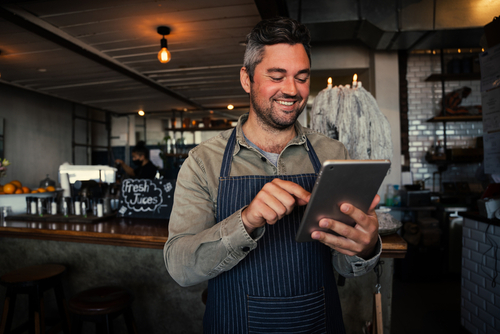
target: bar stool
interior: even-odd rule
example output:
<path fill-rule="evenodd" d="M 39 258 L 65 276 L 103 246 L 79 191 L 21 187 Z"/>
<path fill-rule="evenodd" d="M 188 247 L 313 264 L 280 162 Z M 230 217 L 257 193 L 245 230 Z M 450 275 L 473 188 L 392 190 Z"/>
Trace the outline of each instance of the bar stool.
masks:
<path fill-rule="evenodd" d="M 134 298 L 133 294 L 124 288 L 113 286 L 104 286 L 83 291 L 77 294 L 69 300 L 69 310 L 73 315 L 73 333 L 81 333 L 82 325 L 82 321 L 92 322 L 96 324 L 96 333 L 113 333 L 112 320 L 118 316 L 123 314 L 128 332 L 130 334 L 137 334 L 136 326 L 131 308 L 132 303 Z"/>
<path fill-rule="evenodd" d="M 45 333 L 44 292 L 50 289 L 54 289 L 57 304 L 61 321 L 51 330 L 60 330 L 62 325 L 62 329 L 64 333 L 70 333 L 68 317 L 66 310 L 66 303 L 62 286 L 61 277 L 66 268 L 62 265 L 50 264 L 44 265 L 37 265 L 18 269 L 10 272 L 0 277 L 0 284 L 7 288 L 1 325 L 0 328 L 0 334 L 6 334 L 10 332 L 12 323 L 16 298 L 18 294 L 28 294 L 29 298 L 29 320 L 14 330 L 16 332 L 21 332 L 30 329 L 30 334 L 33 329 L 35 333 Z"/>

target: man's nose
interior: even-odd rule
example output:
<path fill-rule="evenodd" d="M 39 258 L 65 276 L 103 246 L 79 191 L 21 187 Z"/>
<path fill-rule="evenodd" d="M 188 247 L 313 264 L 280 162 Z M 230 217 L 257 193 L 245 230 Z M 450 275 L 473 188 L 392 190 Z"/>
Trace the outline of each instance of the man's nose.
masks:
<path fill-rule="evenodd" d="M 282 89 L 282 93 L 283 93 L 290 96 L 296 96 L 298 91 L 297 88 L 294 78 L 287 78 L 284 82 Z"/>

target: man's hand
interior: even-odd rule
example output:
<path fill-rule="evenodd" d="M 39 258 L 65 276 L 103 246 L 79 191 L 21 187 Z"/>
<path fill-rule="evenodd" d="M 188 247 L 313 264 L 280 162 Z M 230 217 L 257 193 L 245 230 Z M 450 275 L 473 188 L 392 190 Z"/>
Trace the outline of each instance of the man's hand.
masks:
<path fill-rule="evenodd" d="M 124 161 L 120 159 L 116 159 L 115 162 L 115 163 L 120 165 L 126 173 L 130 176 L 135 177 L 135 173 L 133 168 L 127 165 Z"/>
<path fill-rule="evenodd" d="M 343 254 L 351 256 L 356 255 L 367 260 L 372 257 L 378 238 L 378 220 L 375 212 L 375 208 L 380 200 L 380 196 L 376 195 L 367 214 L 347 203 L 343 203 L 340 207 L 342 212 L 354 219 L 357 224 L 353 227 L 338 221 L 326 218 L 319 221 L 320 227 L 329 229 L 339 234 L 340 236 L 333 235 L 329 233 L 318 231 L 313 232 L 311 235 L 312 238 L 319 241 Z"/>
<path fill-rule="evenodd" d="M 278 179 L 274 179 L 272 182 L 266 183 L 249 205 L 248 207 L 243 210 L 241 214 L 243 223 L 249 235 L 253 230 L 266 224 L 275 224 L 278 220 L 291 213 L 295 206 L 306 205 L 309 201 L 311 194 L 299 185 L 295 183 Z"/>

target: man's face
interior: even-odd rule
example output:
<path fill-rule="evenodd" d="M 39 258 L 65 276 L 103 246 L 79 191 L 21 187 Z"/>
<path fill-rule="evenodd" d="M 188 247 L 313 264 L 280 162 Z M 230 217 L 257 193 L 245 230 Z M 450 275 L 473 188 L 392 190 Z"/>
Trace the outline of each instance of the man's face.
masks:
<path fill-rule="evenodd" d="M 286 129 L 292 126 L 305 107 L 309 93 L 310 64 L 305 50 L 302 44 L 289 45 L 285 44 L 275 44 L 277 45 L 265 46 L 264 58 L 256 67 L 254 73 L 254 82 L 251 83 L 245 69 L 242 69 L 241 78 L 243 87 L 250 95 L 250 113 L 254 112 L 263 125 L 279 130 Z"/>
<path fill-rule="evenodd" d="M 135 165 L 141 165 L 144 159 L 144 156 L 135 152 L 132 152 L 132 159 Z"/>

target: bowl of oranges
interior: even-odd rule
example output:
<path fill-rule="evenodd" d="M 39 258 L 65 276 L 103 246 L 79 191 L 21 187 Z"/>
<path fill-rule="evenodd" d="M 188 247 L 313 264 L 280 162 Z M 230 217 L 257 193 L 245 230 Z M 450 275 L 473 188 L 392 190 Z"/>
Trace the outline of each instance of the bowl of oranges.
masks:
<path fill-rule="evenodd" d="M 0 206 L 10 206 L 13 214 L 22 214 L 26 213 L 26 197 L 56 197 L 58 192 L 62 189 L 57 189 L 52 186 L 45 187 L 31 188 L 24 186 L 19 180 L 14 180 L 4 185 L 0 185 Z"/>

